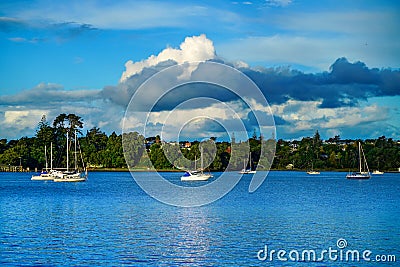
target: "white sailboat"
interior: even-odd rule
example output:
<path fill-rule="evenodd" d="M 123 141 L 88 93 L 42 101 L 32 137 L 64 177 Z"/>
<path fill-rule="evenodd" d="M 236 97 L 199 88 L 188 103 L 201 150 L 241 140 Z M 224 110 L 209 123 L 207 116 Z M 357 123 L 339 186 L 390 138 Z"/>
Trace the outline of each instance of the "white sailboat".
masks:
<path fill-rule="evenodd" d="M 203 172 L 203 149 L 201 146 L 200 150 L 201 154 L 201 166 L 200 170 L 196 170 L 196 157 L 195 160 L 195 170 L 191 171 L 187 170 L 183 176 L 181 176 L 181 181 L 205 181 L 212 177 L 214 177 L 209 173 L 207 174 Z"/>
<path fill-rule="evenodd" d="M 353 172 L 346 175 L 346 178 L 349 179 L 369 179 L 371 176 L 368 166 L 361 144 L 361 142 L 360 141 L 358 146 L 359 162 L 359 169 L 357 172 Z"/>
<path fill-rule="evenodd" d="M 255 174 L 256 172 L 256 170 L 252 170 L 252 165 L 251 156 L 251 152 L 249 155 L 249 167 L 247 170 L 246 165 L 246 160 L 244 160 L 243 169 L 238 173 L 243 174 Z"/>
<path fill-rule="evenodd" d="M 61 171 L 56 173 L 54 178 L 54 182 L 82 182 L 86 181 L 88 175 L 87 173 L 87 169 L 83 166 L 84 171 L 80 171 L 78 170 L 77 161 L 77 135 L 75 131 L 75 138 L 74 142 L 75 150 L 74 149 L 75 157 L 75 163 L 74 161 L 75 167 L 73 171 L 69 171 L 69 137 L 67 132 L 67 160 L 66 171 L 61 172 Z M 83 161 L 82 159 L 82 163 L 83 165 Z"/>
<path fill-rule="evenodd" d="M 46 162 L 45 169 L 41 171 L 42 172 L 38 175 L 32 175 L 31 180 L 38 181 L 42 181 L 53 180 L 57 172 L 58 171 L 53 170 L 52 161 L 53 161 L 52 156 L 52 142 L 51 144 L 51 148 L 50 167 L 50 171 L 48 168 L 47 152 L 47 148 L 45 145 L 45 160 Z"/>
<path fill-rule="evenodd" d="M 318 175 L 321 173 L 319 171 L 315 171 L 313 168 L 313 162 L 312 165 L 311 170 L 307 171 L 307 174 L 312 175 Z"/>

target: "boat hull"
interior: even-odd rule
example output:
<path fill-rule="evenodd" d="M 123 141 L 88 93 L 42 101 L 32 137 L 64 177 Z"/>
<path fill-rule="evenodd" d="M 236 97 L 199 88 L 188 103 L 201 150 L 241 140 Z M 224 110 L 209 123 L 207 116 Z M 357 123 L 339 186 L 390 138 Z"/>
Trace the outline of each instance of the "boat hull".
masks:
<path fill-rule="evenodd" d="M 363 180 L 370 179 L 371 177 L 371 175 L 367 174 L 350 174 L 346 175 L 346 178 L 349 179 L 359 179 Z"/>
<path fill-rule="evenodd" d="M 55 177 L 53 181 L 56 182 L 85 182 L 88 176 L 82 173 L 75 173 L 73 174 L 62 174 Z"/>
<path fill-rule="evenodd" d="M 203 176 L 193 176 L 185 177 L 181 177 L 181 181 L 206 181 L 213 176 L 208 175 L 205 175 Z"/>
<path fill-rule="evenodd" d="M 50 181 L 54 180 L 54 176 L 50 175 L 40 175 L 36 176 L 32 176 L 31 179 L 33 181 Z"/>
<path fill-rule="evenodd" d="M 181 177 L 181 181 L 205 181 L 212 177 L 214 177 L 210 174 L 207 174 L 194 172 L 190 172 L 188 171 L 182 176 Z"/>
<path fill-rule="evenodd" d="M 52 181 L 57 182 L 85 182 L 86 180 L 86 178 L 56 178 Z"/>
<path fill-rule="evenodd" d="M 256 173 L 255 169 L 254 171 L 243 170 L 238 173 L 243 174 L 255 174 Z"/>

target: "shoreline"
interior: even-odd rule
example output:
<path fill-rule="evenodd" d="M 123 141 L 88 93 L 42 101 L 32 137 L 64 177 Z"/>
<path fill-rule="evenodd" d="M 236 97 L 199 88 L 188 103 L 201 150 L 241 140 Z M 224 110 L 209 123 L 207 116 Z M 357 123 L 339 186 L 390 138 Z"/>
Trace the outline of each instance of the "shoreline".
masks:
<path fill-rule="evenodd" d="M 175 169 L 159 169 L 155 170 L 153 169 L 139 168 L 130 170 L 127 168 L 90 168 L 89 167 L 88 172 L 185 172 L 185 170 Z M 306 172 L 309 170 L 303 169 L 269 169 L 271 170 L 269 170 L 261 169 L 256 171 L 268 171 L 277 172 L 281 171 L 294 172 Z M 321 169 L 316 171 L 325 172 L 351 172 L 356 170 L 340 169 Z M 0 170 L 0 173 L 5 172 L 3 173 L 10 172 L 17 172 L 36 173 L 38 173 L 33 170 L 27 170 L 23 169 L 22 171 L 18 170 Z M 400 173 L 398 170 L 383 170 L 384 173 Z M 225 172 L 223 171 L 209 171 L 212 172 Z M 238 170 L 232 170 L 230 172 L 240 171 Z M 372 175 L 372 170 L 371 173 Z"/>

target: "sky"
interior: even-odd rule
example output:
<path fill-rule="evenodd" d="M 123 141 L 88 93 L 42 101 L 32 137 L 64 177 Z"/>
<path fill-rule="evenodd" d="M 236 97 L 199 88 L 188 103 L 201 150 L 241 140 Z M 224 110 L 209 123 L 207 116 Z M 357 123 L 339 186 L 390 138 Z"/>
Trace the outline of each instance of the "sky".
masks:
<path fill-rule="evenodd" d="M 54 1 L 44 0 L 22 1 L 0 1 L 0 138 L 13 139 L 34 135 L 43 114 L 50 124 L 59 113 L 73 113 L 83 118 L 86 131 L 96 126 L 108 134 L 114 132 L 121 133 L 125 122 L 138 131 L 147 125 L 147 135 L 156 134 L 173 114 L 163 134 L 163 139 L 174 139 L 173 129 L 179 129 L 183 139 L 195 139 L 213 136 L 223 139 L 236 130 L 233 121 L 240 119 L 250 133 L 261 125 L 251 114 L 257 114 L 261 117 L 273 114 L 276 130 L 274 137 L 291 140 L 313 135 L 317 129 L 323 139 L 340 135 L 341 139 L 376 138 L 384 135 L 389 138 L 400 139 L 400 29 L 400 3 L 396 1 L 312 1 L 290 0 L 236 1 Z M 201 62 L 217 62 L 237 69 L 255 83 L 270 105 L 266 105 L 249 90 L 238 98 L 223 88 L 208 84 L 182 86 L 158 103 L 147 124 L 138 118 L 125 118 L 130 100 L 147 79 L 167 68 L 190 62 L 199 62 L 182 71 L 182 75 L 200 75 L 203 79 L 212 73 L 199 66 Z M 200 101 L 189 106 L 178 106 L 191 98 L 210 97 L 219 101 Z M 148 88 L 148 96 L 163 95 L 167 88 Z M 139 101 L 147 102 L 148 98 L 145 93 Z M 250 111 L 244 102 L 251 103 Z"/>

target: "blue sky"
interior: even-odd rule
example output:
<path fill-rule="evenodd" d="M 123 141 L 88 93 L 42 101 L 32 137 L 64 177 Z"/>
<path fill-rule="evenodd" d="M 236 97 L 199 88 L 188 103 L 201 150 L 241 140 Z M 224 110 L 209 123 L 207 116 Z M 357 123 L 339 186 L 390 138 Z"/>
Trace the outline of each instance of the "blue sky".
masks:
<path fill-rule="evenodd" d="M 400 116 L 400 75 L 399 71 L 400 53 L 400 3 L 393 1 L 310 1 L 292 0 L 246 1 L 44 1 L 0 1 L 0 138 L 10 139 L 33 135 L 42 115 L 46 114 L 50 123 L 59 113 L 75 113 L 84 119 L 86 128 L 99 127 L 108 133 L 120 131 L 127 102 L 137 88 L 138 82 L 148 78 L 147 73 L 161 70 L 163 66 L 194 60 L 214 60 L 238 67 L 258 85 L 268 101 L 277 121 L 277 138 L 294 139 L 312 135 L 317 129 L 325 139 L 339 134 L 343 138 L 374 138 L 384 135 L 399 140 Z M 218 135 L 219 131 L 200 127 L 203 133 Z M 234 104 L 234 100 L 227 97 L 224 101 Z M 218 106 L 214 106 L 216 115 L 220 111 Z M 121 79 L 123 72 L 127 74 L 126 79 Z M 170 110 L 165 106 L 164 113 Z"/>

